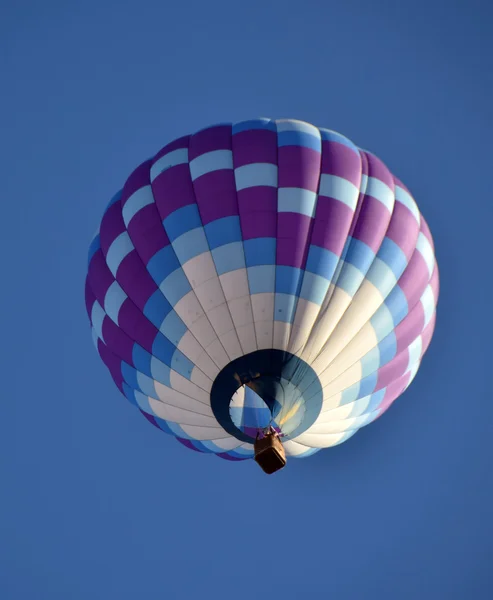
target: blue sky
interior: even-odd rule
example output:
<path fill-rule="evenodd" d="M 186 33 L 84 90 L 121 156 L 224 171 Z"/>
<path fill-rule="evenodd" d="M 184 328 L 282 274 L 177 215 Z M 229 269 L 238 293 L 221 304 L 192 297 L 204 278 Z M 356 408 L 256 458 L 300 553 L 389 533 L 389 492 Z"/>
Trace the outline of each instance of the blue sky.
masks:
<path fill-rule="evenodd" d="M 493 595 L 491 383 L 491 325 L 486 265 L 489 243 L 493 72 L 492 11 L 481 1 L 361 2 L 191 0 L 187 2 L 88 0 L 83 3 L 27 0 L 0 8 L 1 93 L 0 104 L 2 212 L 0 240 L 3 272 L 1 361 L 2 377 L 0 456 L 0 596 L 6 600 L 178 598 L 246 599 L 276 591 L 284 598 L 485 600 Z M 106 203 L 134 167 L 172 139 L 210 124 L 262 116 L 299 118 L 341 132 L 378 155 L 411 188 L 432 230 L 442 276 L 436 334 L 415 382 L 387 414 L 343 445 L 297 462 L 273 478 L 265 477 L 252 462 L 237 464 L 190 452 L 147 423 L 117 391 L 93 348 L 83 300 L 87 247 Z"/>

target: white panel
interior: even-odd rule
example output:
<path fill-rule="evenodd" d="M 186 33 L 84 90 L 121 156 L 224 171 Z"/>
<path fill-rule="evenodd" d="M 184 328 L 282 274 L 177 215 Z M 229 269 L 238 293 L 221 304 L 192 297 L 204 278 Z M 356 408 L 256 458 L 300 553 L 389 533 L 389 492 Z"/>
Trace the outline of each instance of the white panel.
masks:
<path fill-rule="evenodd" d="M 170 378 L 171 387 L 175 390 L 193 398 L 199 402 L 204 403 L 209 406 L 210 404 L 209 393 L 199 387 L 194 383 L 177 372 L 171 369 Z"/>
<path fill-rule="evenodd" d="M 408 350 L 409 358 L 407 367 L 405 371 L 410 371 L 419 361 L 421 357 L 422 349 L 422 338 L 423 337 L 419 336 L 409 345 Z"/>
<path fill-rule="evenodd" d="M 305 216 L 313 217 L 315 210 L 317 196 L 316 192 L 309 191 L 302 188 L 278 188 L 278 212 L 292 212 L 307 215 Z"/>
<path fill-rule="evenodd" d="M 371 318 L 383 303 L 384 299 L 380 291 L 376 286 L 366 279 L 364 279 L 362 284 L 347 310 L 344 319 L 352 320 L 354 317 L 359 316 L 359 323 L 358 330 L 362 324 Z"/>
<path fill-rule="evenodd" d="M 212 416 L 208 416 L 166 404 L 152 398 L 149 398 L 149 404 L 155 415 L 160 418 L 169 421 L 182 425 L 183 424 L 194 426 L 214 427 L 217 423 L 216 419 Z"/>
<path fill-rule="evenodd" d="M 188 148 L 180 148 L 166 154 L 161 157 L 151 166 L 150 173 L 150 179 L 152 183 L 158 175 L 172 167 L 180 164 L 184 164 L 188 163 Z"/>
<path fill-rule="evenodd" d="M 435 311 L 435 300 L 432 289 L 430 285 L 428 285 L 423 294 L 421 298 L 421 302 L 423 306 L 425 315 L 424 326 L 428 325 Z"/>
<path fill-rule="evenodd" d="M 235 326 L 238 337 L 244 354 L 248 354 L 257 350 L 257 343 L 255 326 L 254 326 L 253 322 L 249 324 L 241 326 Z"/>
<path fill-rule="evenodd" d="M 300 356 L 303 350 L 308 338 L 306 329 L 298 327 L 292 325 L 291 328 L 290 338 L 288 346 L 288 351 L 293 354 Z"/>
<path fill-rule="evenodd" d="M 124 302 L 127 300 L 127 296 L 119 284 L 115 280 L 110 286 L 107 291 L 104 300 L 104 309 L 106 313 L 114 323 L 118 325 L 118 319 L 119 311 Z"/>
<path fill-rule="evenodd" d="M 233 159 L 231 150 L 222 149 L 209 152 L 203 154 L 190 161 L 190 171 L 193 182 L 194 181 L 201 176 L 205 174 L 219 170 L 228 169 L 233 169 Z"/>
<path fill-rule="evenodd" d="M 206 353 L 208 354 L 220 370 L 230 362 L 230 359 L 219 339 L 216 338 L 214 341 L 205 348 Z"/>
<path fill-rule="evenodd" d="M 228 436 L 222 427 L 202 427 L 190 425 L 182 425 L 182 429 L 187 435 L 196 440 L 203 441 L 213 440 L 217 444 L 216 440 L 221 439 L 225 439 L 224 436 Z M 237 442 L 239 440 L 234 440 Z"/>
<path fill-rule="evenodd" d="M 219 336 L 219 339 L 229 356 L 230 360 L 233 360 L 243 355 L 236 330 L 234 328 L 228 332 Z"/>
<path fill-rule="evenodd" d="M 219 278 L 223 289 L 224 294 L 227 300 L 231 300 L 249 295 L 249 287 L 246 267 L 222 274 Z"/>
<path fill-rule="evenodd" d="M 354 429 L 358 429 L 366 425 L 371 419 L 371 414 L 364 414 L 362 415 L 348 418 L 344 420 L 337 420 L 323 423 L 317 422 L 309 428 L 310 434 L 323 434 L 321 435 L 343 433 Z"/>
<path fill-rule="evenodd" d="M 361 364 L 359 361 L 349 369 L 341 374 L 336 378 L 335 378 L 330 366 L 319 378 L 320 382 L 323 388 L 323 411 L 334 408 L 340 404 L 341 398 L 340 393 L 361 380 L 362 376 L 362 369 Z"/>
<path fill-rule="evenodd" d="M 254 351 L 257 349 L 257 345 L 251 304 L 249 296 L 241 298 L 238 298 L 229 302 L 228 304 L 243 352 L 246 354 Z"/>
<path fill-rule="evenodd" d="M 239 454 L 246 456 L 252 456 L 254 452 L 254 448 L 253 444 L 245 443 L 243 443 L 234 450 Z"/>
<path fill-rule="evenodd" d="M 295 119 L 278 119 L 280 120 L 275 120 L 275 122 L 278 133 L 290 131 L 301 132 L 320 138 L 320 132 L 317 127 L 307 122 Z"/>
<path fill-rule="evenodd" d="M 258 349 L 268 349 L 272 348 L 273 338 L 273 327 L 274 329 L 273 321 L 264 321 L 260 322 L 256 322 L 254 323 Z"/>
<path fill-rule="evenodd" d="M 367 177 L 366 194 L 367 195 L 371 196 L 379 201 L 392 213 L 394 205 L 395 199 L 393 190 L 388 187 L 385 183 L 378 179 L 373 177 Z"/>
<path fill-rule="evenodd" d="M 307 452 L 311 450 L 311 447 L 303 445 L 295 441 L 291 440 L 286 440 L 283 444 L 287 457 L 291 456 L 293 457 L 302 455 Z"/>
<path fill-rule="evenodd" d="M 280 321 L 274 321 L 274 331 L 273 342 L 272 347 L 279 350 L 287 350 L 289 344 L 289 340 L 291 331 L 291 324 L 286 322 Z"/>
<path fill-rule="evenodd" d="M 175 311 L 189 329 L 193 323 L 198 321 L 198 320 L 205 315 L 202 307 L 198 300 L 194 291 L 190 291 L 178 301 L 174 307 Z"/>
<path fill-rule="evenodd" d="M 225 302 L 225 298 L 218 278 L 216 277 L 206 281 L 194 289 L 197 297 L 203 309 L 206 313 L 215 307 Z"/>
<path fill-rule="evenodd" d="M 337 445 L 347 439 L 347 433 L 328 434 L 322 435 L 324 434 L 311 434 L 306 432 L 296 438 L 296 441 L 300 443 L 308 446 L 312 448 L 325 448 Z"/>
<path fill-rule="evenodd" d="M 416 220 L 419 225 L 421 221 L 421 216 L 415 201 L 409 193 L 398 185 L 395 185 L 395 199 L 408 208 Z"/>
<path fill-rule="evenodd" d="M 391 268 L 377 256 L 374 259 L 367 275 L 367 280 L 372 280 L 374 285 L 378 288 L 383 298 L 385 298 L 395 286 L 397 282 L 396 276 Z M 360 289 L 363 288 L 364 280 L 363 283 Z"/>
<path fill-rule="evenodd" d="M 234 325 L 227 304 L 223 303 L 207 312 L 207 316 L 218 337 L 234 329 Z"/>
<path fill-rule="evenodd" d="M 214 358 L 218 358 L 209 354 L 208 350 L 204 349 L 202 353 L 198 356 L 194 362 L 197 367 L 202 371 L 214 382 L 215 378 L 219 373 L 224 363 L 223 359 L 221 358 L 220 363 L 216 364 Z M 221 357 L 223 357 L 227 360 L 227 356 L 225 351 L 222 347 L 222 352 Z M 220 343 L 217 339 L 215 343 Z M 219 364 L 222 365 L 220 368 Z"/>
<path fill-rule="evenodd" d="M 318 371 L 323 369 L 325 365 L 329 365 L 353 338 L 363 326 L 371 317 L 382 303 L 383 299 L 376 287 L 367 280 L 365 280 L 354 298 L 337 325 L 337 326 L 332 332 L 326 346 L 312 366 Z"/>
<path fill-rule="evenodd" d="M 91 328 L 92 340 L 97 351 L 98 349 L 98 340 L 101 338 L 99 338 L 97 333 L 94 328 Z"/>
<path fill-rule="evenodd" d="M 362 359 L 367 353 L 378 345 L 379 339 L 376 332 L 370 324 L 367 322 L 354 338 L 335 356 L 330 364 L 330 369 L 334 379 L 341 373 Z M 324 368 L 317 365 L 317 368 Z"/>
<path fill-rule="evenodd" d="M 324 196 L 336 199 L 348 206 L 351 210 L 355 209 L 359 195 L 359 188 L 346 179 L 338 176 L 322 173 L 320 179 L 319 192 L 319 196 Z"/>
<path fill-rule="evenodd" d="M 215 438 L 212 438 L 212 440 L 217 447 L 225 451 L 225 452 L 233 450 L 243 445 L 241 441 L 233 437 L 228 435 L 225 431 L 221 429 L 222 433 Z"/>
<path fill-rule="evenodd" d="M 235 169 L 235 181 L 237 191 L 256 186 L 262 186 L 277 187 L 278 181 L 278 166 L 270 163 L 255 163 L 242 166 Z"/>
<path fill-rule="evenodd" d="M 327 423 L 333 421 L 338 421 L 343 420 L 351 416 L 356 416 L 365 413 L 371 401 L 371 395 L 369 395 L 346 404 L 340 405 L 333 409 L 325 410 L 321 412 L 315 423 Z"/>
<path fill-rule="evenodd" d="M 190 330 L 197 340 L 202 346 L 205 350 L 214 340 L 217 340 L 217 335 L 211 325 L 206 315 L 201 316 L 197 321 L 190 325 Z"/>
<path fill-rule="evenodd" d="M 246 296 L 239 298 L 235 299 L 228 302 L 229 309 L 236 327 L 239 327 L 253 323 L 253 318 L 252 307 L 250 299 L 250 296 Z"/>
<path fill-rule="evenodd" d="M 194 363 L 209 379 L 213 381 L 219 370 L 210 357 L 206 354 L 204 349 L 190 331 L 187 331 L 181 339 L 178 345 L 178 349 Z M 197 370 L 195 367 L 193 373 Z"/>
<path fill-rule="evenodd" d="M 406 387 L 406 389 L 407 389 L 417 374 L 421 363 L 418 360 L 413 366 L 413 367 L 410 372 L 410 378 Z"/>
<path fill-rule="evenodd" d="M 91 321 L 94 330 L 97 336 L 105 343 L 102 331 L 104 318 L 106 317 L 106 314 L 101 306 L 97 300 L 96 300 L 93 305 L 91 312 Z"/>
<path fill-rule="evenodd" d="M 134 248 L 127 231 L 124 231 L 113 241 L 109 248 L 105 258 L 107 265 L 114 277 L 115 277 L 118 269 L 123 260 Z"/>
<path fill-rule="evenodd" d="M 275 293 L 261 293 L 252 295 L 251 298 L 254 321 L 256 322 L 267 321 L 273 321 L 275 297 Z"/>
<path fill-rule="evenodd" d="M 199 414 L 208 415 L 213 415 L 209 404 L 202 403 L 195 399 L 190 397 L 155 380 L 154 385 L 158 399 L 155 401 L 161 404 L 165 403 L 168 405 L 177 407 L 183 410 L 188 410 L 196 412 Z"/>
<path fill-rule="evenodd" d="M 214 378 L 209 377 L 196 365 L 193 369 L 191 375 L 190 380 L 196 385 L 207 392 L 207 397 L 209 402 L 209 396 L 212 386 Z"/>
<path fill-rule="evenodd" d="M 338 392 L 334 394 L 326 393 L 322 389 L 323 397 L 322 408 L 317 420 L 321 419 L 323 414 L 327 414 L 331 411 L 343 406 L 343 397 L 345 390 Z M 304 396 L 305 401 L 309 401 L 313 394 L 317 389 L 316 386 L 308 389 Z"/>
<path fill-rule="evenodd" d="M 322 308 L 319 319 L 312 331 L 311 337 L 303 351 L 302 358 L 309 363 L 318 355 L 331 336 L 333 331 L 337 325 L 352 300 L 351 296 L 341 288 L 335 287 L 330 301 L 325 310 Z"/>
<path fill-rule="evenodd" d="M 122 216 L 126 227 L 128 228 L 128 226 L 133 217 L 144 207 L 153 203 L 154 199 L 151 186 L 147 185 L 136 190 L 126 201 L 122 209 Z"/>
<path fill-rule="evenodd" d="M 394 322 L 392 314 L 389 308 L 383 303 L 378 309 L 375 314 L 379 316 L 374 318 L 379 320 L 375 323 L 377 326 L 375 330 L 376 335 L 379 341 L 383 340 L 390 332 L 394 330 Z M 372 326 L 372 325 L 369 319 L 365 325 Z"/>
<path fill-rule="evenodd" d="M 320 311 L 320 306 L 317 304 L 302 298 L 299 298 L 297 305 L 294 322 L 291 330 L 291 334 L 289 344 L 289 352 L 296 353 L 301 350 L 301 349 L 308 339 L 313 328 Z"/>
<path fill-rule="evenodd" d="M 217 274 L 214 262 L 210 252 L 205 252 L 187 261 L 182 267 L 191 285 L 194 289 L 206 281 L 214 277 L 217 277 Z"/>
<path fill-rule="evenodd" d="M 427 266 L 430 279 L 434 270 L 435 262 L 435 258 L 433 250 L 429 241 L 424 234 L 421 232 L 419 232 L 416 248 L 421 254 Z"/>
<path fill-rule="evenodd" d="M 259 349 L 263 349 L 272 348 L 273 336 L 273 321 L 275 297 L 275 293 L 262 293 L 252 295 L 251 298 L 254 322 L 257 339 L 257 345 Z"/>

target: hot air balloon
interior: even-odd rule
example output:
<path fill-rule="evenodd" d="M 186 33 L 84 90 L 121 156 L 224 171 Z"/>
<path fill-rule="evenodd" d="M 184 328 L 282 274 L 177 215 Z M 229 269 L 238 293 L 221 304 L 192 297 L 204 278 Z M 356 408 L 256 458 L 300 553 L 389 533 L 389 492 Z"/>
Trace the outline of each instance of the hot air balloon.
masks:
<path fill-rule="evenodd" d="M 261 119 L 209 127 L 173 141 L 135 169 L 107 207 L 90 249 L 86 288 L 86 304 L 96 348 L 119 390 L 151 423 L 191 449 L 234 461 L 254 458 L 266 473 L 282 469 L 288 457 L 305 457 L 345 441 L 384 412 L 414 379 L 434 330 L 439 281 L 431 233 L 409 190 L 395 177 L 378 157 L 353 145 L 344 135 L 300 121 Z"/>

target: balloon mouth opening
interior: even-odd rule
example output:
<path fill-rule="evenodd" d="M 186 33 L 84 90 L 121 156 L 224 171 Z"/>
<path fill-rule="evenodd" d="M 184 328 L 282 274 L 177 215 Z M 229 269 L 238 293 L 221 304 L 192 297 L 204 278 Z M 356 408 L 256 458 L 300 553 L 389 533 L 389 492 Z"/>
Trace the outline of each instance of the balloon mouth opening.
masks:
<path fill-rule="evenodd" d="M 281 437 L 288 437 L 291 433 L 302 425 L 306 411 L 306 403 L 300 391 L 290 382 L 279 377 L 258 375 L 253 378 L 248 378 L 248 381 L 238 388 L 231 398 L 229 407 L 230 417 L 235 426 L 253 439 L 261 437 L 271 428 Z"/>
<path fill-rule="evenodd" d="M 225 367 L 216 378 L 211 389 L 211 407 L 217 420 L 226 432 L 244 442 L 253 443 L 260 433 L 271 426 L 279 433 L 283 440 L 293 439 L 311 426 L 317 418 L 322 406 L 322 389 L 317 375 L 310 366 L 298 357 L 285 351 L 273 350 L 259 350 L 234 360 Z"/>
<path fill-rule="evenodd" d="M 277 390 L 277 397 L 268 393 L 264 388 L 273 387 L 271 382 L 264 381 L 261 376 L 253 380 L 249 380 L 238 388 L 231 398 L 229 405 L 229 412 L 231 419 L 235 426 L 247 435 L 254 439 L 263 435 L 270 427 L 280 435 L 284 435 L 279 422 L 282 418 L 283 398 L 284 394 L 279 394 L 279 387 Z"/>

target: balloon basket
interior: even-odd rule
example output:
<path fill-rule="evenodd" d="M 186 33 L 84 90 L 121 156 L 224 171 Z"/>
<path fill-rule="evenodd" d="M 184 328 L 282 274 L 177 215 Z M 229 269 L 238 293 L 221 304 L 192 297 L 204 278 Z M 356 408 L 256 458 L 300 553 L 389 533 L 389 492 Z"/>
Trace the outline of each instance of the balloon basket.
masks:
<path fill-rule="evenodd" d="M 286 458 L 283 446 L 277 434 L 273 433 L 269 433 L 265 437 L 257 438 L 254 444 L 255 460 L 265 473 L 271 474 L 283 468 L 286 464 Z"/>

